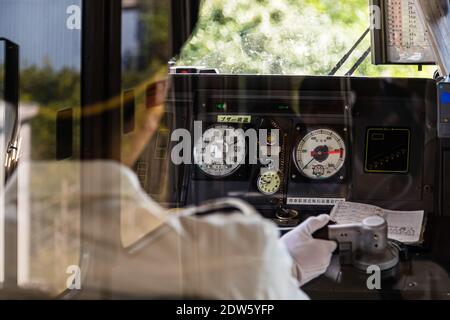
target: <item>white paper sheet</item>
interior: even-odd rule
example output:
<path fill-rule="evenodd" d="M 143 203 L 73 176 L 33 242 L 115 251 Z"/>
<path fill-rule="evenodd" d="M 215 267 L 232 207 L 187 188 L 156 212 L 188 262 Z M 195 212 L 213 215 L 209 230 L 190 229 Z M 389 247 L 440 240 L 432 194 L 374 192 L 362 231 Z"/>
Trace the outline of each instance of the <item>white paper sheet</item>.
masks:
<path fill-rule="evenodd" d="M 379 215 L 386 219 L 388 226 L 388 238 L 402 242 L 411 244 L 420 242 L 421 238 L 424 214 L 424 211 L 420 210 L 416 211 L 396 211 L 383 209 L 376 206 L 358 203 L 346 202 L 340 202 L 334 206 L 330 214 L 332 220 L 339 224 L 360 223 L 364 218 L 375 215 Z"/>

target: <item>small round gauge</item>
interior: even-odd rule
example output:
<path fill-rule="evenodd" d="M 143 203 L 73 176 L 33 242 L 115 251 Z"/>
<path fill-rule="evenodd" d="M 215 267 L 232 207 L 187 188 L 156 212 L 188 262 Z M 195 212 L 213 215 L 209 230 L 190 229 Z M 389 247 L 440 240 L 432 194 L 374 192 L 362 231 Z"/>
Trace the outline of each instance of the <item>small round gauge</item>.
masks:
<path fill-rule="evenodd" d="M 279 191 L 279 190 L 281 186 L 281 179 L 279 173 L 276 171 L 267 171 L 263 173 L 258 177 L 257 184 L 258 190 L 262 193 L 266 195 L 272 195 Z"/>
<path fill-rule="evenodd" d="M 246 151 L 245 144 L 245 137 L 243 131 L 236 129 L 231 126 L 223 125 L 216 125 L 206 130 L 203 134 L 202 138 L 197 141 L 194 147 L 193 153 L 194 157 L 194 161 L 205 174 L 212 177 L 225 177 L 230 175 L 238 169 L 245 160 L 245 155 Z"/>
<path fill-rule="evenodd" d="M 325 129 L 320 129 L 309 132 L 299 143 L 294 151 L 294 156 L 295 164 L 300 173 L 306 177 L 314 180 L 327 179 L 332 177 L 341 170 L 345 162 L 346 156 L 346 148 L 345 143 L 341 136 L 333 130 Z"/>

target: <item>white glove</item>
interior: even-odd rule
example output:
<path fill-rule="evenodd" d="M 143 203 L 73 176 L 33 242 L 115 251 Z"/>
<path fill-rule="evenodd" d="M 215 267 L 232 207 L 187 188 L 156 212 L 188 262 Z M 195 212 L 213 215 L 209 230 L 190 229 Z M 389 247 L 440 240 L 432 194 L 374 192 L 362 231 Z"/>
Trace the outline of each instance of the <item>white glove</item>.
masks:
<path fill-rule="evenodd" d="M 317 217 L 311 217 L 293 230 L 283 236 L 281 239 L 285 244 L 296 263 L 296 271 L 298 280 L 301 286 L 324 273 L 327 269 L 330 263 L 333 251 L 335 251 L 337 247 L 336 242 L 324 240 L 314 239 L 311 235 L 316 231 L 327 225 L 330 220 L 329 215 L 321 215 Z"/>

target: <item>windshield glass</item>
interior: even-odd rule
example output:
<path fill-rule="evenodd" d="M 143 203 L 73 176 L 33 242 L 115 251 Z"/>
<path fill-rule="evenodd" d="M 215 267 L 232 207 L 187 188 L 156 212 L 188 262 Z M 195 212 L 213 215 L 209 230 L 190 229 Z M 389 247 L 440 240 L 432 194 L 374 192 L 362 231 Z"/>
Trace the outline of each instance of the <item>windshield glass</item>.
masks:
<path fill-rule="evenodd" d="M 340 1 L 326 0 L 281 0 L 277 1 L 263 0 L 208 0 L 203 2 L 200 20 L 193 38 L 185 47 L 177 65 L 202 66 L 216 68 L 222 73 L 241 74 L 288 74 L 311 75 L 327 75 L 366 30 L 370 24 L 368 0 L 344 0 Z M 421 72 L 416 66 L 373 66 L 369 55 L 354 73 L 355 76 L 386 77 L 431 77 L 436 66 L 425 66 Z M 336 75 L 343 75 L 349 70 L 370 46 L 370 35 L 367 35 Z"/>

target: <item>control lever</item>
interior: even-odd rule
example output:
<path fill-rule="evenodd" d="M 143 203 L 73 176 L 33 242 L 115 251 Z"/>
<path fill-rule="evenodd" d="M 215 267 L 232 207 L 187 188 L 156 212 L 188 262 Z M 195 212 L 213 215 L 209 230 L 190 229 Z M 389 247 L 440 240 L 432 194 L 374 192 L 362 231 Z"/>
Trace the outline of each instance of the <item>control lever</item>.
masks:
<path fill-rule="evenodd" d="M 332 225 L 336 225 L 336 222 L 332 220 L 330 220 L 328 224 L 320 229 L 319 229 L 312 234 L 312 237 L 316 239 L 326 240 L 330 240 L 329 238 L 329 234 L 328 227 Z"/>
<path fill-rule="evenodd" d="M 332 240 L 337 241 L 340 252 L 349 254 L 351 264 L 358 269 L 366 271 L 369 266 L 373 265 L 377 265 L 382 271 L 390 269 L 396 266 L 399 261 L 399 251 L 398 246 L 394 245 L 387 237 L 388 230 L 386 220 L 379 216 L 372 216 L 363 220 L 362 223 L 344 224 L 339 225 L 335 224 L 330 224 L 314 233 L 313 238 Z"/>

